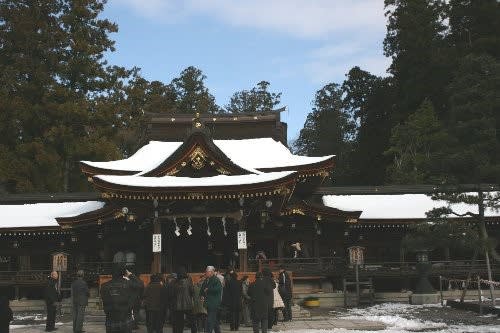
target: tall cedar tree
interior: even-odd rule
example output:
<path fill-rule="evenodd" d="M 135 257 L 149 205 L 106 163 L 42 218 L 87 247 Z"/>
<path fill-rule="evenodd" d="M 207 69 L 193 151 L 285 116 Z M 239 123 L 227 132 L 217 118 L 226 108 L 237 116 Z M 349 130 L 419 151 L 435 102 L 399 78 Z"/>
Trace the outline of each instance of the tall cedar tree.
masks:
<path fill-rule="evenodd" d="M 385 0 L 386 16 L 388 20 L 387 33 L 384 42 L 384 49 L 385 55 L 392 58 L 392 63 L 388 71 L 394 76 L 394 82 L 397 93 L 397 108 L 394 114 L 396 122 L 403 121 L 418 108 L 425 98 L 430 98 L 433 104 L 437 108 L 438 114 L 446 108 L 446 99 L 443 88 L 449 80 L 449 73 L 453 63 L 443 37 L 446 27 L 444 23 L 446 10 L 445 1 L 441 0 Z"/>
<path fill-rule="evenodd" d="M 471 53 L 490 55 L 499 61 L 500 55 L 500 2 L 497 0 L 449 0 L 449 30 L 448 37 L 450 45 L 455 48 L 458 54 L 465 55 Z"/>
<path fill-rule="evenodd" d="M 177 96 L 176 103 L 176 107 L 179 112 L 186 113 L 209 113 L 213 114 L 221 112 L 221 108 L 216 104 L 214 96 L 210 94 L 208 89 L 205 84 L 206 77 L 200 69 L 190 66 L 182 71 L 179 77 L 173 79 L 171 83 Z"/>
<path fill-rule="evenodd" d="M 348 115 L 343 108 L 342 91 L 338 84 L 327 84 L 317 92 L 313 104 L 312 112 L 308 114 L 305 124 L 294 144 L 294 149 L 298 154 L 312 156 L 318 156 L 335 154 L 338 167 L 336 168 L 335 179 L 335 183 L 341 183 L 349 169 L 347 164 L 349 152 L 352 144 L 351 139 L 355 130 L 354 125 L 350 120 Z"/>
<path fill-rule="evenodd" d="M 449 203 L 465 203 L 477 206 L 477 212 L 458 213 L 446 206 L 433 211 L 433 215 L 442 215 L 463 216 L 472 218 L 477 224 L 481 240 L 486 248 L 485 254 L 487 261 L 490 280 L 489 253 L 493 256 L 495 260 L 500 261 L 500 256 L 495 249 L 497 245 L 489 238 L 485 223 L 485 208 L 500 209 L 500 196 L 498 192 L 489 192 L 481 187 L 481 183 L 500 183 L 500 150 L 498 112 L 500 108 L 500 100 L 497 95 L 500 90 L 500 63 L 490 56 L 486 55 L 468 55 L 462 61 L 449 86 L 451 98 L 450 103 L 450 131 L 456 142 L 446 159 L 448 163 L 447 176 L 446 182 L 452 184 L 452 190 L 444 188 L 432 198 L 436 200 L 445 200 Z M 477 193 L 462 193 L 457 183 L 477 184 Z"/>
<path fill-rule="evenodd" d="M 377 185 L 384 183 L 385 169 L 391 160 L 382 154 L 387 148 L 391 123 L 391 112 L 393 108 L 394 89 L 390 78 L 382 78 L 371 74 L 357 67 L 353 67 L 348 73 L 342 87 L 343 93 L 343 103 L 350 120 L 357 127 L 354 132 L 352 148 L 349 159 L 350 167 L 349 175 L 345 182 L 351 185 L 364 185 L 368 184 Z"/>
<path fill-rule="evenodd" d="M 108 67 L 103 58 L 104 53 L 113 50 L 113 43 L 107 36 L 118 29 L 111 22 L 98 18 L 106 1 L 92 0 L 56 0 L 38 1 L 1 1 L 0 8 L 0 36 L 3 47 L 0 53 L 1 86 L 0 103 L 6 131 L 1 140 L 0 181 L 8 191 L 46 191 L 77 190 L 87 185 L 79 172 L 72 172 L 78 160 L 89 158 L 111 158 L 118 157 L 116 146 L 97 127 L 107 126 L 107 121 L 99 124 L 92 120 L 96 113 L 94 97 L 103 93 L 117 73 L 128 74 L 117 67 Z"/>
<path fill-rule="evenodd" d="M 442 164 L 447 148 L 451 146 L 452 141 L 447 131 L 440 122 L 435 113 L 434 108 L 430 100 L 426 99 L 415 113 L 413 113 L 405 123 L 396 125 L 392 130 L 389 150 L 385 153 L 393 158 L 393 163 L 388 169 L 390 183 L 403 184 L 433 184 L 438 183 L 442 180 L 443 174 L 443 168 Z"/>
<path fill-rule="evenodd" d="M 232 95 L 229 102 L 225 108 L 227 112 L 234 113 L 254 113 L 270 111 L 276 108 L 280 104 L 281 98 L 281 92 L 277 93 L 268 91 L 270 83 L 266 81 L 260 81 L 256 86 L 250 90 L 244 90 L 236 92 Z"/>

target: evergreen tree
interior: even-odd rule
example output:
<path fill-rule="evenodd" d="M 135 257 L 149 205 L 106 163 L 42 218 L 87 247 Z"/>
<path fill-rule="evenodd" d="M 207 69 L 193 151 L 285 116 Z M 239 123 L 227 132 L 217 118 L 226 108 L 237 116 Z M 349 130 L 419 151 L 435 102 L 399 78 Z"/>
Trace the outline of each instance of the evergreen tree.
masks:
<path fill-rule="evenodd" d="M 488 55 L 468 55 L 463 60 L 448 88 L 450 92 L 450 118 L 449 122 L 450 132 L 457 142 L 449 156 L 449 167 L 447 171 L 450 176 L 450 181 L 461 183 L 500 183 L 500 135 L 499 131 L 500 117 L 500 100 L 499 96 L 500 86 L 500 63 Z"/>
<path fill-rule="evenodd" d="M 432 104 L 427 98 L 415 113 L 413 113 L 405 123 L 396 125 L 392 130 L 392 135 L 390 141 L 390 147 L 385 153 L 393 158 L 393 163 L 388 169 L 389 179 L 392 183 L 405 184 L 433 184 L 440 181 L 443 174 L 443 169 L 441 163 L 444 157 L 446 149 L 451 145 L 451 140 L 446 130 L 444 129 L 436 115 Z"/>
<path fill-rule="evenodd" d="M 500 2 L 496 0 L 449 0 L 449 25 L 450 27 L 448 36 L 451 46 L 454 47 L 459 54 L 464 55 L 471 53 L 482 54 L 487 54 L 499 60 L 500 56 Z"/>
<path fill-rule="evenodd" d="M 348 115 L 343 108 L 342 91 L 337 84 L 331 83 L 326 85 L 316 93 L 312 111 L 308 115 L 304 126 L 301 130 L 298 138 L 294 143 L 294 150 L 299 154 L 311 156 L 336 155 L 337 167 L 335 173 L 335 182 L 341 184 L 345 181 L 346 175 L 349 171 L 349 167 L 347 162 L 352 143 L 352 139 L 355 128 Z"/>
<path fill-rule="evenodd" d="M 344 107 L 348 110 L 350 117 L 356 124 L 358 128 L 365 125 L 368 112 L 368 99 L 371 97 L 376 86 L 380 84 L 381 78 L 371 74 L 357 66 L 355 66 L 346 74 L 346 78 L 341 86 L 344 93 Z"/>
<path fill-rule="evenodd" d="M 439 113 L 444 112 L 447 98 L 444 93 L 444 88 L 449 79 L 448 74 L 453 66 L 454 61 L 444 40 L 446 7 L 444 0 L 385 0 L 386 14 L 388 19 L 387 32 L 384 42 L 384 50 L 386 56 L 392 57 L 392 63 L 388 71 L 394 76 L 394 82 L 397 93 L 397 104 L 394 116 L 396 122 L 404 121 L 411 113 L 415 111 L 425 98 L 430 98 Z"/>
<path fill-rule="evenodd" d="M 248 91 L 246 90 L 239 91 L 233 94 L 225 108 L 227 112 L 234 113 L 252 113 L 270 111 L 280 104 L 281 97 L 281 93 L 268 92 L 268 88 L 271 84 L 266 81 L 257 82 L 257 86 Z"/>
<path fill-rule="evenodd" d="M 372 87 L 369 96 L 363 109 L 367 111 L 363 122 L 358 131 L 355 149 L 352 163 L 353 167 L 357 169 L 358 175 L 353 180 L 353 185 L 379 185 L 384 184 L 386 176 L 386 169 L 391 164 L 391 159 L 383 153 L 389 148 L 390 133 L 393 123 L 395 92 L 392 82 L 392 78 L 384 78 L 376 81 Z"/>
<path fill-rule="evenodd" d="M 173 79 L 171 83 L 177 97 L 176 102 L 176 109 L 182 113 L 210 113 L 214 114 L 219 112 L 222 110 L 216 105 L 214 96 L 210 94 L 208 89 L 205 85 L 206 76 L 202 72 L 202 71 L 192 66 L 190 66 L 182 71 L 179 77 Z"/>
<path fill-rule="evenodd" d="M 0 78 L 0 103 L 5 124 L 6 135 L 1 138 L 2 150 L 6 152 L 0 158 L 0 165 L 23 165 L 4 174 L 0 180 L 11 191 L 63 191 L 83 189 L 88 185 L 79 172 L 75 172 L 78 161 L 85 158 L 97 159 L 118 157 L 118 151 L 111 138 L 103 136 L 102 127 L 108 126 L 106 121 L 99 123 L 94 121 L 96 117 L 96 100 L 110 88 L 116 76 L 129 74 L 126 70 L 116 67 L 108 67 L 103 58 L 105 52 L 113 51 L 113 42 L 108 38 L 109 34 L 116 31 L 116 25 L 100 18 L 105 1 L 97 0 L 59 0 L 33 1 L 5 1 L 0 4 L 0 44 L 5 45 L 0 54 L 0 69 L 3 74 Z M 52 161 L 53 172 L 47 172 L 54 177 L 37 177 L 38 170 L 45 170 L 47 160 Z"/>

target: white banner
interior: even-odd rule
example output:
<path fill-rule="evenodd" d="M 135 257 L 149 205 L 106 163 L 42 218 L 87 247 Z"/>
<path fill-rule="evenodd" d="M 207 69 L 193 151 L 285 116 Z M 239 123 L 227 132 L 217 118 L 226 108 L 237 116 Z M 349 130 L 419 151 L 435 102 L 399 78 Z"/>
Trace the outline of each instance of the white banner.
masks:
<path fill-rule="evenodd" d="M 153 238 L 152 241 L 153 247 L 152 251 L 155 253 L 161 252 L 161 247 L 162 249 L 161 242 L 161 234 L 153 234 Z"/>
<path fill-rule="evenodd" d="M 247 249 L 247 244 L 246 231 L 238 231 L 237 234 L 238 249 Z"/>

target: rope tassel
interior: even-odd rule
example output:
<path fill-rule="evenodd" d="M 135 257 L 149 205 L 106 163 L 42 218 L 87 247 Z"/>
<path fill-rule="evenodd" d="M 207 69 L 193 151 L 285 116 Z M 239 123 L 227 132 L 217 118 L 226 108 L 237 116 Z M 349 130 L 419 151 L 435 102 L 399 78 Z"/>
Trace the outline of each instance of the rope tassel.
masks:
<path fill-rule="evenodd" d="M 210 236 L 211 236 L 211 234 L 209 222 L 209 217 L 206 217 L 207 231 L 207 235 Z"/>
<path fill-rule="evenodd" d="M 222 220 L 223 228 L 224 236 L 227 236 L 226 223 L 226 217 L 224 216 L 223 215 Z"/>
<path fill-rule="evenodd" d="M 181 236 L 180 235 L 180 229 L 177 223 L 177 221 L 175 217 L 174 216 L 175 231 L 176 232 L 174 232 L 177 237 Z"/>

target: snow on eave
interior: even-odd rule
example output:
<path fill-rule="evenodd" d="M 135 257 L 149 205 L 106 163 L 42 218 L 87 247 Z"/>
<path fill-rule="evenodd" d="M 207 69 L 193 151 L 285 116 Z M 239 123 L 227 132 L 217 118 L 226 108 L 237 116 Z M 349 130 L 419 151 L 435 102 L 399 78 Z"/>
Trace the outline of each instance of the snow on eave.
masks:
<path fill-rule="evenodd" d="M 0 222 L 0 229 L 29 228 L 60 227 L 55 218 L 62 217 L 73 217 L 99 209 L 104 206 L 104 202 L 98 201 L 86 201 L 84 202 L 72 202 L 50 203 L 42 203 L 18 205 L 0 205 L 0 214 L 2 218 Z"/>
<path fill-rule="evenodd" d="M 184 187 L 188 188 L 218 186 L 232 186 L 258 184 L 268 182 L 279 180 L 287 177 L 295 173 L 295 171 L 283 171 L 281 172 L 274 172 L 257 174 L 241 175 L 220 175 L 208 177 L 195 178 L 187 177 L 166 176 L 160 177 L 146 177 L 135 175 L 125 176 L 99 175 L 94 177 L 106 182 L 113 184 L 134 187 L 147 187 L 170 188 L 180 188 Z"/>
<path fill-rule="evenodd" d="M 253 173 L 260 173 L 257 169 L 290 168 L 297 167 L 324 162 L 334 157 L 336 155 L 331 155 L 319 157 L 313 157 L 294 155 L 286 146 L 272 138 L 258 138 L 254 139 L 224 140 L 213 140 L 214 144 L 234 163 L 247 170 Z M 154 169 L 158 166 L 176 151 L 182 144 L 182 142 L 173 142 L 151 141 L 141 148 L 134 154 L 128 158 L 119 160 L 104 162 L 81 161 L 81 163 L 87 166 L 104 170 L 144 173 Z"/>
<path fill-rule="evenodd" d="M 360 219 L 426 219 L 426 212 L 436 208 L 449 206 L 446 201 L 434 200 L 429 196 L 424 194 L 398 194 L 388 195 L 369 194 L 365 195 L 327 195 L 323 196 L 323 203 L 327 206 L 347 211 L 361 210 L 362 212 Z M 474 213 L 478 213 L 477 206 L 462 203 L 449 205 L 456 212 L 462 214 L 468 211 Z M 493 209 L 486 209 L 485 216 L 489 217 L 494 216 L 500 216 L 500 212 L 498 212 Z"/>

